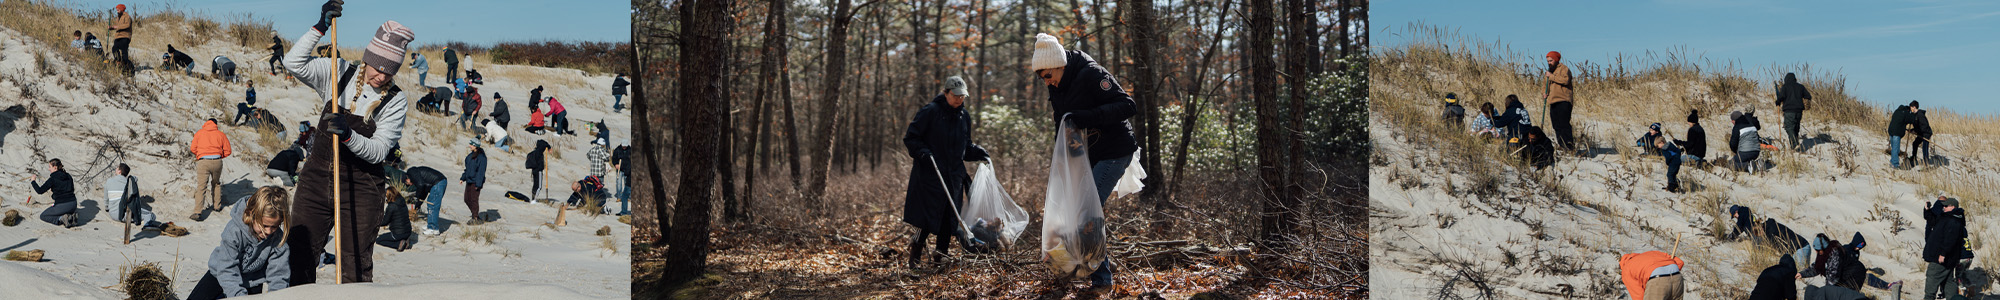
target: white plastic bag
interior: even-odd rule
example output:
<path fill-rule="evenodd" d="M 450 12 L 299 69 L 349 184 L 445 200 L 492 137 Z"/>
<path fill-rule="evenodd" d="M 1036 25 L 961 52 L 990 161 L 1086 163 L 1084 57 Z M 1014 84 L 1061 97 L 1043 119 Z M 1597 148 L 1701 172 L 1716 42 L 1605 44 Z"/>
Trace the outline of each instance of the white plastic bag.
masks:
<path fill-rule="evenodd" d="M 1114 187 L 1110 197 L 1117 198 L 1123 195 L 1129 195 L 1139 193 L 1144 187 L 1142 180 L 1148 176 L 1141 164 L 1141 151 L 1135 150 L 1130 157 L 1130 161 L 1127 168 Z"/>
<path fill-rule="evenodd" d="M 1080 131 L 1066 120 L 1061 125 L 1054 147 L 1046 196 L 1041 248 L 1044 260 L 1058 276 L 1088 276 L 1105 258 L 1105 222 L 1101 201 L 1098 197 L 1087 152 L 1087 148 Z"/>
<path fill-rule="evenodd" d="M 1026 212 L 1012 200 L 1000 184 L 990 163 L 980 163 L 973 177 L 973 182 L 969 189 L 969 197 L 959 216 L 961 222 L 969 227 L 971 232 L 966 236 L 977 241 L 965 244 L 969 251 L 982 252 L 1006 248 L 1014 243 L 1024 231 L 1030 220 Z"/>

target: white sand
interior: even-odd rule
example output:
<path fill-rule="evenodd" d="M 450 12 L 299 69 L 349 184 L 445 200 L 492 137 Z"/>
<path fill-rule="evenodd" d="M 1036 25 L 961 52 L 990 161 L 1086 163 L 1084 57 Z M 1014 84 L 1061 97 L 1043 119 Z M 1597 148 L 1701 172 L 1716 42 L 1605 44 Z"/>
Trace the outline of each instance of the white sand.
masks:
<path fill-rule="evenodd" d="M 1496 197 L 1482 197 L 1469 191 L 1474 174 L 1451 163 L 1465 160 L 1436 152 L 1431 141 L 1414 140 L 1382 118 L 1371 119 L 1370 134 L 1386 164 L 1370 166 L 1371 230 L 1371 286 L 1380 299 L 1436 298 L 1438 294 L 1476 295 L 1480 292 L 1464 273 L 1480 274 L 1500 297 L 1553 298 L 1574 295 L 1580 299 L 1627 298 L 1625 287 L 1617 280 L 1618 255 L 1652 250 L 1673 251 L 1675 238 L 1680 237 L 1679 255 L 1686 260 L 1689 299 L 1741 299 L 1754 285 L 1757 273 L 1776 259 L 1742 241 L 1722 241 L 1712 221 L 1731 222 L 1721 210 L 1729 204 L 1750 206 L 1760 218 L 1774 218 L 1806 237 L 1821 233 L 1845 243 L 1858 231 L 1870 242 L 1860 258 L 1869 268 L 1881 268 L 1886 281 L 1906 281 L 1902 296 L 1913 297 L 1922 290 L 1922 206 L 1941 191 L 1924 183 L 1935 178 L 1996 179 L 1991 152 L 1959 152 L 1937 148 L 1952 164 L 1934 170 L 1891 170 L 1883 152 L 1887 139 L 1881 128 L 1846 126 L 1808 118 L 1802 127 L 1807 136 L 1828 135 L 1833 142 L 1816 145 L 1803 155 L 1779 154 L 1781 163 L 1797 166 L 1751 176 L 1721 168 L 1682 168 L 1682 180 L 1701 186 L 1686 194 L 1664 192 L 1666 168 L 1658 156 L 1640 157 L 1630 145 L 1650 122 L 1661 122 L 1672 135 L 1684 134 L 1683 112 L 1661 112 L 1658 120 L 1606 120 L 1579 108 L 1578 131 L 1598 138 L 1601 147 L 1615 147 L 1620 153 L 1588 157 L 1566 156 L 1553 167 L 1539 173 L 1507 167 L 1499 171 L 1504 183 Z M 1977 255 L 1973 268 L 1992 268 L 1985 258 L 1996 255 L 1977 242 L 1998 235 L 1980 213 L 1993 209 L 1973 206 L 1969 226 Z M 1719 158 L 1730 127 L 1725 112 L 1712 112 L 1701 122 L 1708 133 L 1711 159 Z M 1571 191 L 1578 206 L 1554 199 L 1550 188 L 1534 183 L 1536 174 L 1561 174 L 1559 184 Z M 1936 137 L 1941 145 L 1969 149 L 1980 137 L 1942 132 Z M 1780 136 L 1782 118 L 1763 105 L 1764 137 Z M 1887 291 L 1870 288 L 1862 292 L 1886 299 Z M 1805 279 L 1799 286 L 1823 284 L 1822 279 Z M 1398 93 L 1404 90 L 1386 89 L 1378 93 Z M 1768 93 L 1751 99 L 1770 99 Z"/>
<path fill-rule="evenodd" d="M 1 114 L 0 123 L 0 194 L 0 210 L 19 209 L 28 220 L 15 227 L 0 227 L 0 249 L 47 249 L 47 262 L 18 263 L 85 286 L 108 287 L 115 284 L 119 265 L 155 261 L 174 274 L 176 292 L 184 296 L 207 269 L 206 262 L 229 216 L 213 214 L 203 222 L 193 222 L 195 181 L 187 142 L 205 118 L 229 119 L 243 96 L 242 84 L 186 77 L 179 72 L 139 71 L 134 82 L 159 98 L 100 94 L 105 83 L 84 79 L 83 70 L 69 61 L 53 60 L 55 75 L 40 74 L 35 66 L 35 52 L 68 51 L 36 43 L 7 28 L 0 30 L 0 109 L 21 104 L 34 118 Z M 412 109 L 402 145 L 411 166 L 431 166 L 452 178 L 440 210 L 447 230 L 438 237 L 422 237 L 407 253 L 376 247 L 375 280 L 402 288 L 364 288 L 391 292 L 419 288 L 459 288 L 504 294 L 510 290 L 486 288 L 538 284 L 560 286 L 594 298 L 629 297 L 629 227 L 610 216 L 587 217 L 571 211 L 566 228 L 543 227 L 556 216 L 556 208 L 504 199 L 506 191 L 528 192 L 530 180 L 522 162 L 536 139 L 550 139 L 562 156 L 550 158 L 549 187 L 558 190 L 545 198 L 568 198 L 568 184 L 587 174 L 586 137 L 531 135 L 517 129 L 527 122 L 527 92 L 539 83 L 567 104 L 573 129 L 583 134 L 582 122 L 603 119 L 611 124 L 613 145 L 630 142 L 628 116 L 610 113 L 609 74 L 585 74 L 578 70 L 491 64 L 482 59 L 478 66 L 488 82 L 479 86 L 486 100 L 480 115 L 490 112 L 494 91 L 508 97 L 517 142 L 511 154 L 489 145 L 488 185 L 481 190 L 481 209 L 497 212 L 497 223 L 464 227 L 468 212 L 462 201 L 463 186 L 456 181 L 471 133 L 451 127 L 458 118 L 425 114 Z M 196 72 L 207 73 L 209 59 L 220 53 L 238 62 L 240 75 L 257 83 L 260 107 L 272 110 L 288 130 L 271 149 L 257 143 L 259 132 L 247 127 L 223 127 L 234 148 L 234 156 L 224 159 L 224 202 L 232 202 L 260 186 L 282 184 L 262 174 L 270 157 L 295 138 L 297 121 L 313 117 L 320 102 L 309 89 L 281 75 L 266 75 L 265 51 L 218 40 L 183 50 L 196 58 Z M 179 238 L 142 234 L 130 245 L 119 243 L 122 227 L 102 212 L 102 182 L 120 162 L 131 164 L 143 195 L 151 196 L 160 220 L 189 227 L 193 234 Z M 39 221 L 35 216 L 49 206 L 48 195 L 33 195 L 34 205 L 22 202 L 33 193 L 26 181 L 30 167 L 46 178 L 45 159 L 62 158 L 75 180 L 85 226 L 65 230 Z M 422 96 L 412 69 L 406 68 L 396 81 L 407 89 L 412 106 Z M 155 66 L 160 49 L 133 48 L 132 56 L 141 68 Z M 463 234 L 477 227 L 499 237 L 492 245 L 472 242 Z M 442 85 L 442 59 L 434 58 L 430 85 Z M 331 267 L 320 270 L 320 282 L 331 282 Z M 611 237 L 594 236 L 595 229 L 611 226 Z M 24 89 L 36 90 L 34 99 L 23 99 Z M 421 284 L 436 282 L 465 283 L 435 286 Z M 608 240 L 613 251 L 599 246 Z"/>

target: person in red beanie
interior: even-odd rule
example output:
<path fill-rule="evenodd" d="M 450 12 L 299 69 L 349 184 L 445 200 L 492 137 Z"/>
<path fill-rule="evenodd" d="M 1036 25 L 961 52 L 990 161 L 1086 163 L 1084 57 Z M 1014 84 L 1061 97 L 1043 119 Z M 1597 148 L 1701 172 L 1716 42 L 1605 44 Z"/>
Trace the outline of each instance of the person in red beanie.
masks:
<path fill-rule="evenodd" d="M 1571 118 L 1573 106 L 1572 98 L 1574 93 L 1573 78 L 1568 67 L 1561 62 L 1561 53 L 1554 51 L 1549 51 L 1545 57 L 1549 69 L 1545 73 L 1545 81 L 1546 89 L 1543 97 L 1548 105 L 1549 121 L 1555 132 L 1555 137 L 1559 145 L 1567 151 L 1576 151 Z"/>

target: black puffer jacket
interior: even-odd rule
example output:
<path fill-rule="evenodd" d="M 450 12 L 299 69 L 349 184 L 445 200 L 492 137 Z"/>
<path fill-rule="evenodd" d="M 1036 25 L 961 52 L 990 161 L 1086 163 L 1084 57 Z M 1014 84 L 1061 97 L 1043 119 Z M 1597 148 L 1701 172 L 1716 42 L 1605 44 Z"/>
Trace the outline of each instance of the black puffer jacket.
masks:
<path fill-rule="evenodd" d="M 525 167 L 531 170 L 540 171 L 545 169 L 545 156 L 546 150 L 550 149 L 551 145 L 546 142 L 546 140 L 538 140 L 535 147 L 527 156 L 525 162 Z"/>
<path fill-rule="evenodd" d="M 1135 102 L 1125 91 L 1116 79 L 1087 55 L 1079 51 L 1067 51 L 1067 64 L 1061 81 L 1057 86 L 1049 87 L 1052 118 L 1059 125 L 1066 113 L 1078 127 L 1092 131 L 1087 139 L 1090 160 L 1093 164 L 1099 161 L 1130 156 L 1138 148 L 1130 125 L 1126 120 L 1136 115 L 1137 110 Z"/>
<path fill-rule="evenodd" d="M 1748 298 L 1754 300 L 1798 300 L 1798 292 L 1794 281 L 1797 269 L 1792 257 L 1788 255 L 1781 255 L 1778 264 L 1768 267 L 1762 271 L 1756 280 L 1756 283 Z"/>
<path fill-rule="evenodd" d="M 494 105 L 489 116 L 491 116 L 493 121 L 498 123 L 503 128 L 507 127 L 511 119 L 509 110 L 505 101 L 496 93 Z"/>
<path fill-rule="evenodd" d="M 1919 137 L 1927 138 L 1932 136 L 1933 132 L 1927 114 L 1927 110 L 1920 110 L 1913 114 L 1911 122 L 1914 132 Z"/>
<path fill-rule="evenodd" d="M 1923 251 L 1922 261 L 1933 263 L 1939 263 L 1938 258 L 1943 255 L 1944 260 L 1941 264 L 1947 267 L 1954 267 L 1958 265 L 1959 259 L 1963 257 L 1961 249 L 1965 246 L 1966 230 L 1962 211 L 1954 210 L 1944 213 L 1936 219 L 1927 233 L 1925 245 Z"/>
<path fill-rule="evenodd" d="M 1699 158 L 1705 159 L 1706 149 L 1706 136 L 1705 131 L 1698 122 L 1689 128 L 1686 133 L 1686 140 L 1682 143 L 1682 147 L 1686 150 L 1686 154 Z"/>
<path fill-rule="evenodd" d="M 1776 105 L 1780 106 L 1782 111 L 1792 112 L 1801 111 L 1805 108 L 1804 100 L 1808 100 L 1813 99 L 1811 95 L 1803 85 L 1798 82 L 1795 75 L 1791 73 L 1787 73 L 1784 79 L 1784 83 L 1776 90 Z"/>
<path fill-rule="evenodd" d="M 903 221 L 926 231 L 945 233 L 957 230 L 955 208 L 963 205 L 967 184 L 970 180 L 962 161 L 976 161 L 986 159 L 988 155 L 983 149 L 969 141 L 970 119 L 963 109 L 950 106 L 944 95 L 940 94 L 918 112 L 907 127 L 903 142 L 914 161 L 908 180 Z M 933 165 L 933 158 L 938 165 Z"/>
<path fill-rule="evenodd" d="M 1906 135 L 1906 128 L 1912 119 L 1912 114 L 1908 105 L 1899 105 L 1892 113 L 1887 131 L 1888 135 L 1894 137 L 1901 137 Z"/>

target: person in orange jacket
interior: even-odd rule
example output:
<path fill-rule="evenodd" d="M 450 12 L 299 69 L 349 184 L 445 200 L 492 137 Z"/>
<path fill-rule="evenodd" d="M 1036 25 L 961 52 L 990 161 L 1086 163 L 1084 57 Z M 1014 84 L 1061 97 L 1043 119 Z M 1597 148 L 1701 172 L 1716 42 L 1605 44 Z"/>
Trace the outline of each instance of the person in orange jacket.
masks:
<path fill-rule="evenodd" d="M 544 119 L 545 115 L 542 110 L 537 107 L 531 106 L 531 112 L 529 122 L 525 125 L 524 129 L 529 132 L 537 134 L 541 134 L 545 130 L 546 123 Z"/>
<path fill-rule="evenodd" d="M 220 131 L 216 119 L 209 119 L 204 122 L 201 129 L 195 133 L 189 149 L 196 159 L 196 170 L 201 192 L 196 199 L 196 212 L 188 218 L 197 221 L 201 221 L 208 211 L 215 209 L 220 206 L 221 192 L 220 176 L 223 164 L 220 160 L 232 155 L 232 149 L 228 137 Z"/>
<path fill-rule="evenodd" d="M 1685 290 L 1681 272 L 1685 264 L 1683 260 L 1661 251 L 1649 251 L 1645 252 L 1622 255 L 1619 261 L 1621 280 L 1626 286 L 1633 300 L 1675 300 L 1682 299 Z"/>

